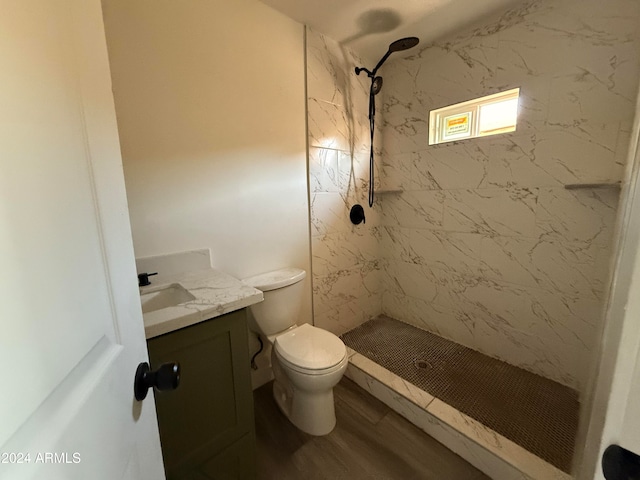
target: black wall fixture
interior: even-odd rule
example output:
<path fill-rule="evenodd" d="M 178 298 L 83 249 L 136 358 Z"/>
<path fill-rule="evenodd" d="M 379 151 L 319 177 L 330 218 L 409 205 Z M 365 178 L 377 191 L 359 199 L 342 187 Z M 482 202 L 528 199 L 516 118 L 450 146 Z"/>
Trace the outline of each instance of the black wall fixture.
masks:
<path fill-rule="evenodd" d="M 365 219 L 365 215 L 363 207 L 359 204 L 355 204 L 351 209 L 350 214 L 350 218 L 351 222 L 355 225 L 357 225 L 361 223 L 366 223 Z"/>

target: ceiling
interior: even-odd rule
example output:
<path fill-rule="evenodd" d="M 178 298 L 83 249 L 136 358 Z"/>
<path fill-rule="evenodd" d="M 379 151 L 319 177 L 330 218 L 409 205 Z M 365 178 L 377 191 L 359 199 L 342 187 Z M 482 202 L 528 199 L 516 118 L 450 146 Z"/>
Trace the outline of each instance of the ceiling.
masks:
<path fill-rule="evenodd" d="M 413 36 L 419 37 L 423 45 L 476 22 L 483 17 L 507 8 L 518 0 L 260 0 L 298 22 L 303 23 L 354 50 L 370 62 L 376 62 L 387 50 L 389 44 L 402 37 Z"/>

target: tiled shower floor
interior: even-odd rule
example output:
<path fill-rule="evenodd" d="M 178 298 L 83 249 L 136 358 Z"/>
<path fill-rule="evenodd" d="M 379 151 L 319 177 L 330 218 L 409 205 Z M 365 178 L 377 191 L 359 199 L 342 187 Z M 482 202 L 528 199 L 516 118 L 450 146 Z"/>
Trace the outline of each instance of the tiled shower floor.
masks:
<path fill-rule="evenodd" d="M 569 388 L 402 322 L 382 316 L 365 323 L 341 336 L 347 346 L 456 409 L 478 421 L 565 472 L 570 472 L 578 420 L 579 406 L 577 393 Z"/>

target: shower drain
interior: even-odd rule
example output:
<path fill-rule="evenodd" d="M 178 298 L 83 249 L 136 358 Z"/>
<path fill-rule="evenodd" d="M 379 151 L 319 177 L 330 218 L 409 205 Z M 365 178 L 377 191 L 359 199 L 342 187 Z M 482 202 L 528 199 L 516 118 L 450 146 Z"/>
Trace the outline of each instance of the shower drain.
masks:
<path fill-rule="evenodd" d="M 422 359 L 415 359 L 413 363 L 417 369 L 426 369 L 430 368 L 430 364 L 426 361 Z"/>

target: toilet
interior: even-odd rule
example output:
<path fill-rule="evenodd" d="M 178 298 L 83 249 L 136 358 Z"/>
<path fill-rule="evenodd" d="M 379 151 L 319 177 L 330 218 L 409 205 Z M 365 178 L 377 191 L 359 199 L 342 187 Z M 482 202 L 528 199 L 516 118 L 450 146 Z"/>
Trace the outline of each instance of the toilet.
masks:
<path fill-rule="evenodd" d="M 264 301 L 249 307 L 252 313 L 250 328 L 268 340 L 272 346 L 271 361 L 274 375 L 273 392 L 277 404 L 286 417 L 299 429 L 312 435 L 320 436 L 330 433 L 336 425 L 333 392 L 333 388 L 343 376 L 348 364 L 347 348 L 337 336 L 327 331 L 305 323 L 297 325 L 303 294 L 303 282 L 307 272 L 296 268 L 286 268 L 244 279 L 243 283 L 263 291 Z"/>

